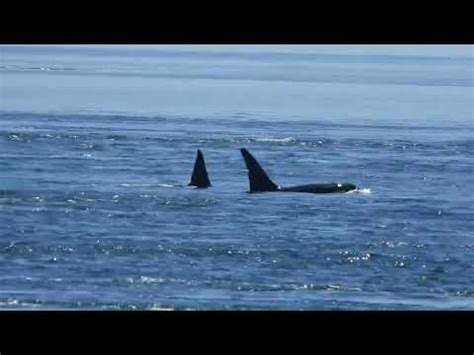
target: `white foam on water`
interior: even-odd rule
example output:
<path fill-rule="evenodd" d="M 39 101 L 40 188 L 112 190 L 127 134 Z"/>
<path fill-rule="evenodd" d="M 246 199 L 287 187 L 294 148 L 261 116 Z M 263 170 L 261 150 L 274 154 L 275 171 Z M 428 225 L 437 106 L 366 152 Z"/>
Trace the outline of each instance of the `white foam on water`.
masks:
<path fill-rule="evenodd" d="M 293 138 L 289 137 L 282 138 L 268 137 L 264 137 L 260 138 L 255 138 L 255 141 L 260 142 L 279 142 L 286 143 L 293 142 L 297 141 Z"/>
<path fill-rule="evenodd" d="M 346 193 L 357 193 L 365 195 L 370 195 L 372 193 L 370 188 L 357 188 L 354 190 L 349 191 Z"/>
<path fill-rule="evenodd" d="M 149 310 L 158 311 L 172 311 L 176 310 L 174 308 L 170 308 L 158 306 L 153 306 L 149 308 Z"/>
<path fill-rule="evenodd" d="M 140 276 L 139 282 L 147 284 L 154 283 L 161 283 L 165 282 L 165 279 L 161 278 L 158 278 L 146 276 Z"/>

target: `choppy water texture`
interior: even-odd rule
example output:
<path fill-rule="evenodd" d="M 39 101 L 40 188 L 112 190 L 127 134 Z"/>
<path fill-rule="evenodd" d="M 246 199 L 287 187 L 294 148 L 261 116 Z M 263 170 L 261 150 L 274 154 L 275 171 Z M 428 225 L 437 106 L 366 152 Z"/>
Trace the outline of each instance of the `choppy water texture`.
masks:
<path fill-rule="evenodd" d="M 320 47 L 286 50 L 279 47 L 201 48 L 192 47 L 112 48 L 0 47 L 0 307 L 18 309 L 68 308 L 141 309 L 474 309 L 474 216 L 473 57 L 469 47 L 466 56 L 351 55 L 319 53 Z M 279 193 L 249 194 L 246 172 L 239 150 L 248 147 L 276 182 L 284 186 L 320 182 L 351 182 L 363 188 L 362 192 L 330 195 Z M 205 190 L 188 188 L 188 184 L 197 148 L 203 150 L 213 188 Z"/>

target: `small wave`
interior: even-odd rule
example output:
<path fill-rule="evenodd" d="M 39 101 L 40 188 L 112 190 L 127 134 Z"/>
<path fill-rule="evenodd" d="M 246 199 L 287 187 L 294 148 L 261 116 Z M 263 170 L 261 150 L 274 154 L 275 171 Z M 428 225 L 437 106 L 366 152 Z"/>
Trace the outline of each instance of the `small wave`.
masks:
<path fill-rule="evenodd" d="M 162 283 L 166 281 L 162 278 L 157 278 L 146 276 L 140 276 L 139 281 L 142 283 L 146 284 L 157 283 Z"/>
<path fill-rule="evenodd" d="M 252 139 L 256 142 L 268 142 L 285 143 L 289 143 L 296 142 L 296 139 L 291 137 L 278 138 L 276 137 L 264 137 L 260 138 L 254 138 Z"/>
<path fill-rule="evenodd" d="M 11 133 L 7 135 L 6 139 L 9 141 L 29 142 L 30 142 L 28 135 L 20 133 Z"/>
<path fill-rule="evenodd" d="M 19 305 L 19 304 L 18 300 L 9 298 L 9 299 L 4 300 L 0 300 L 0 306 L 14 306 Z"/>
<path fill-rule="evenodd" d="M 253 136 L 247 137 L 240 136 L 236 137 L 229 137 L 221 139 L 225 142 L 238 143 L 243 144 L 256 143 L 260 143 L 288 145 L 300 145 L 306 147 L 315 147 L 325 145 L 329 145 L 334 144 L 334 140 L 327 138 L 319 138 L 315 139 L 309 138 L 305 139 L 301 138 L 287 137 L 257 137 Z"/>
<path fill-rule="evenodd" d="M 176 308 L 171 308 L 160 306 L 153 305 L 148 308 L 148 310 L 157 311 L 174 311 L 175 309 Z"/>
<path fill-rule="evenodd" d="M 370 195 L 372 193 L 370 188 L 357 188 L 357 189 L 346 192 L 349 193 L 357 193 L 365 195 Z"/>
<path fill-rule="evenodd" d="M 166 199 L 162 200 L 160 204 L 166 206 L 170 208 L 195 207 L 202 207 L 207 206 L 214 205 L 218 202 L 217 201 L 211 198 L 189 198 L 185 197 L 187 198 L 176 198 Z"/>
<path fill-rule="evenodd" d="M 179 185 L 165 184 L 158 184 L 159 187 L 174 187 Z"/>
<path fill-rule="evenodd" d="M 340 285 L 326 285 L 325 289 L 331 291 L 362 291 L 362 289 L 358 287 L 352 287 Z"/>
<path fill-rule="evenodd" d="M 146 188 L 150 188 L 150 189 L 158 185 L 147 183 L 122 183 L 118 185 L 124 187 L 135 187 Z"/>
<path fill-rule="evenodd" d="M 461 289 L 449 289 L 445 291 L 446 294 L 450 296 L 459 297 L 471 298 L 474 297 L 474 290 L 465 288 Z"/>
<path fill-rule="evenodd" d="M 0 66 L 0 71 L 13 72 L 29 72 L 34 71 L 32 72 L 41 71 L 60 71 L 58 72 L 65 71 L 77 71 L 80 69 L 78 68 L 71 67 L 57 66 L 34 66 L 14 65 L 7 65 L 3 66 Z"/>

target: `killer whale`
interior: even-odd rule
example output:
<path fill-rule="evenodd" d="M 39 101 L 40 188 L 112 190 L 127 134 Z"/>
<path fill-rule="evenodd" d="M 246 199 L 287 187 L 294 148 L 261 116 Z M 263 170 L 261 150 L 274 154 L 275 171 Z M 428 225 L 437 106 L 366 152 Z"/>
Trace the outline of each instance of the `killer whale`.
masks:
<path fill-rule="evenodd" d="M 315 193 L 341 193 L 358 189 L 354 184 L 346 183 L 336 183 L 314 184 L 301 185 L 283 188 L 279 186 L 272 181 L 254 157 L 250 153 L 246 148 L 241 148 L 241 153 L 245 162 L 248 173 L 250 192 L 292 192 Z"/>
<path fill-rule="evenodd" d="M 212 186 L 210 182 L 202 152 L 198 148 L 196 158 L 190 182 L 187 186 L 194 186 L 197 188 L 207 188 Z"/>

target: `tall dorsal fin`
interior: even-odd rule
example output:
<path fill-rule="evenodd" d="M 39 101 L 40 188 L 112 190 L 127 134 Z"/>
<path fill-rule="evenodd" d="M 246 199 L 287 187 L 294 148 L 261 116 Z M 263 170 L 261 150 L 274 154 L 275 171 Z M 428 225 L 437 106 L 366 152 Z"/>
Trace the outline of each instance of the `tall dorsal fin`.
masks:
<path fill-rule="evenodd" d="M 253 156 L 245 148 L 241 148 L 241 153 L 245 161 L 246 166 L 248 170 L 249 183 L 250 187 L 250 192 L 254 192 L 273 191 L 279 190 L 279 186 L 274 183 L 269 177 Z"/>
<path fill-rule="evenodd" d="M 206 188 L 211 186 L 202 152 L 198 149 L 193 171 L 190 184 L 189 185 L 198 187 L 199 188 Z"/>

